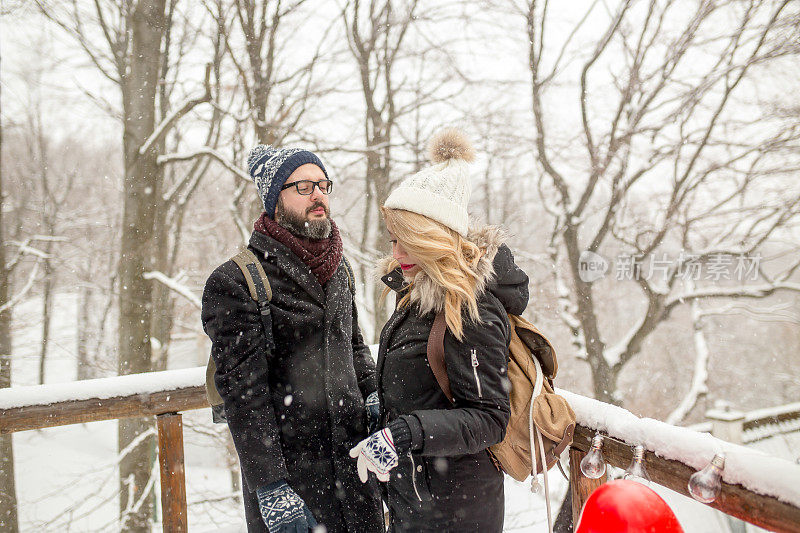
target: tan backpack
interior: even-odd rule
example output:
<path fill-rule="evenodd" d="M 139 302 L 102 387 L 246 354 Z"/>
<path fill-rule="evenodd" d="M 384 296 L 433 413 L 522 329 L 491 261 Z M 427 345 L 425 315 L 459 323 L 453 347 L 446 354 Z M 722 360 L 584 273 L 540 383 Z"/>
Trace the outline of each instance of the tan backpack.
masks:
<path fill-rule="evenodd" d="M 573 410 L 562 396 L 555 394 L 552 383 L 558 368 L 555 352 L 551 344 L 531 323 L 520 316 L 508 314 L 511 333 L 509 348 L 508 377 L 510 384 L 510 417 L 504 440 L 487 448 L 495 462 L 508 475 L 519 481 L 523 481 L 533 474 L 532 490 L 539 490 L 535 475 L 544 473 L 545 495 L 548 512 L 548 521 L 551 525 L 547 471 L 558 463 L 560 454 L 572 443 L 576 420 Z M 427 358 L 438 383 L 452 404 L 454 400 L 447 375 L 443 343 L 446 326 L 444 313 L 437 313 L 427 344 Z"/>

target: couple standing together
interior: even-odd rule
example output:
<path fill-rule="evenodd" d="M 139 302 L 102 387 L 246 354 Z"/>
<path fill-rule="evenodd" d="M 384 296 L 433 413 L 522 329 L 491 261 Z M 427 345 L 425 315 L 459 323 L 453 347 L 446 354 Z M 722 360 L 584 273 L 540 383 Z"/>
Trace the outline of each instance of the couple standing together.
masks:
<path fill-rule="evenodd" d="M 241 465 L 248 531 L 295 532 L 317 531 L 363 533 L 385 531 L 381 495 L 389 511 L 389 531 L 502 531 L 504 511 L 503 475 L 485 449 L 503 439 L 509 416 L 509 389 L 506 371 L 509 337 L 507 313 L 522 314 L 528 299 L 528 277 L 516 264 L 497 227 L 468 228 L 469 166 L 474 157 L 472 146 L 461 133 L 449 129 L 434 137 L 429 146 L 432 165 L 406 179 L 390 194 L 382 209 L 393 253 L 378 264 L 386 293 L 395 292 L 396 309 L 382 330 L 376 367 L 359 330 L 350 266 L 343 257 L 341 236 L 330 214 L 328 195 L 334 185 L 318 156 L 308 151 L 257 146 L 250 154 L 247 164 L 265 209 L 256 222 L 248 246 L 261 263 L 272 288 L 272 329 L 266 331 L 239 266 L 229 260 L 210 275 L 203 294 L 202 321 L 212 343 L 212 356 L 217 368 L 215 378 Z M 447 326 L 444 338 L 445 361 L 454 403 L 442 391 L 427 361 L 427 342 L 437 313 L 443 315 Z"/>

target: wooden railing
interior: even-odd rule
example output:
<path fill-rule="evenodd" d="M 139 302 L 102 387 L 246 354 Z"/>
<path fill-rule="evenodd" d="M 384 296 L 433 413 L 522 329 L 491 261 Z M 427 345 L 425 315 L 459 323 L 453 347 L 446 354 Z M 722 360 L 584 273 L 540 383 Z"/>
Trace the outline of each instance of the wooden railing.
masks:
<path fill-rule="evenodd" d="M 185 483 L 181 411 L 208 407 L 204 387 L 204 367 L 179 371 L 158 372 L 54 385 L 0 389 L 0 434 L 94 421 L 146 416 L 155 416 L 157 420 L 163 520 L 163 531 L 187 532 L 187 505 Z M 645 463 L 652 481 L 687 496 L 688 477 L 710 460 L 710 456 L 689 460 L 679 456 L 702 455 L 704 450 L 724 450 L 735 465 L 737 456 L 757 453 L 746 448 L 729 444 L 704 434 L 646 419 L 639 419 L 627 411 L 565 391 L 559 391 L 568 399 L 576 412 L 579 424 L 570 453 L 570 470 L 574 522 L 577 526 L 580 509 L 592 491 L 606 479 L 590 480 L 581 475 L 578 464 L 589 449 L 592 437 L 597 432 L 606 435 L 603 451 L 607 463 L 618 468 L 626 468 L 631 460 L 631 447 L 639 443 L 646 448 Z M 793 499 L 775 493 L 780 484 L 770 483 L 765 487 L 758 479 L 734 481 L 732 476 L 725 476 L 721 495 L 709 506 L 768 530 L 783 532 L 800 532 L 800 508 Z M 790 462 L 759 455 L 760 460 L 768 460 L 770 468 L 780 467 L 795 485 L 800 479 L 800 467 Z M 667 446 L 661 444 L 664 438 L 676 439 Z M 676 448 L 684 448 L 683 452 L 674 457 Z"/>
<path fill-rule="evenodd" d="M 607 464 L 624 469 L 630 465 L 632 458 L 632 447 L 639 444 L 645 447 L 645 466 L 653 482 L 690 498 L 688 482 L 691 475 L 709 463 L 715 452 L 724 451 L 732 471 L 723 470 L 723 482 L 720 494 L 710 507 L 770 531 L 800 533 L 800 491 L 797 487 L 800 482 L 800 466 L 784 459 L 770 457 L 755 450 L 716 439 L 710 435 L 648 419 L 640 419 L 626 410 L 564 391 L 558 391 L 566 397 L 575 410 L 579 423 L 570 452 L 570 470 L 574 524 L 578 523 L 579 514 L 584 502 L 595 488 L 606 481 L 605 476 L 597 480 L 589 479 L 581 475 L 578 465 L 590 448 L 592 438 L 597 432 L 610 438 L 604 439 L 602 451 Z M 777 473 L 777 479 L 764 480 L 770 473 Z"/>
<path fill-rule="evenodd" d="M 188 520 L 185 477 L 182 417 L 180 411 L 209 407 L 204 387 L 205 367 L 186 370 L 158 372 L 59 384 L 0 389 L 0 434 L 88 422 L 148 416 L 155 416 L 157 424 L 163 531 L 173 533 L 188 532 Z M 113 391 L 125 391 L 125 395 L 115 395 Z"/>

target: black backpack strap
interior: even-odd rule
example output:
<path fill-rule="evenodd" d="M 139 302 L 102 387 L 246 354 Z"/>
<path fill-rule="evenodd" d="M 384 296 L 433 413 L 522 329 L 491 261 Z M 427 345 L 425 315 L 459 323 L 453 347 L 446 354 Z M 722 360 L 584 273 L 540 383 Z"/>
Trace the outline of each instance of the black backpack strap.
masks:
<path fill-rule="evenodd" d="M 342 258 L 348 277 L 348 285 L 353 296 L 355 296 L 355 279 L 354 272 L 347 258 L 343 254 Z"/>

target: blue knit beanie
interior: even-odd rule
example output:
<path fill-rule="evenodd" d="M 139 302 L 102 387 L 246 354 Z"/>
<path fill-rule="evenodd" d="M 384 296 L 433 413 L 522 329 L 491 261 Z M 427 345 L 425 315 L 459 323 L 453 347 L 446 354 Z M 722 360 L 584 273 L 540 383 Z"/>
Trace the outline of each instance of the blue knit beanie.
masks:
<path fill-rule="evenodd" d="M 250 151 L 247 162 L 249 174 L 254 181 L 268 217 L 274 220 L 275 210 L 281 189 L 290 175 L 300 166 L 309 163 L 317 165 L 328 178 L 325 168 L 320 159 L 313 153 L 309 151 L 295 148 L 291 149 L 277 149 L 271 146 L 263 145 L 258 145 Z"/>

